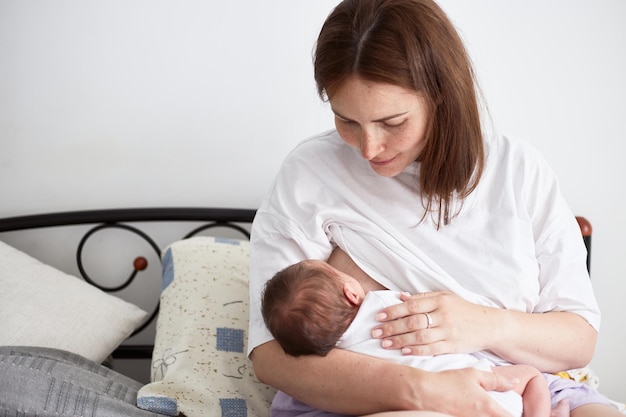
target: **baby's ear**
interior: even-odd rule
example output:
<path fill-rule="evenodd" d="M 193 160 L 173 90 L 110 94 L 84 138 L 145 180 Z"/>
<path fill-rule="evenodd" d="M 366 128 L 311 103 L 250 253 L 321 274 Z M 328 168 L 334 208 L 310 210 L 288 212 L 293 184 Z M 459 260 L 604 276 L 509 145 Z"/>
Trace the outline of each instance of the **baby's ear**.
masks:
<path fill-rule="evenodd" d="M 345 297 L 349 303 L 353 305 L 358 306 L 362 303 L 361 293 L 356 286 L 358 284 L 350 282 L 344 282 L 343 285 L 343 292 Z"/>

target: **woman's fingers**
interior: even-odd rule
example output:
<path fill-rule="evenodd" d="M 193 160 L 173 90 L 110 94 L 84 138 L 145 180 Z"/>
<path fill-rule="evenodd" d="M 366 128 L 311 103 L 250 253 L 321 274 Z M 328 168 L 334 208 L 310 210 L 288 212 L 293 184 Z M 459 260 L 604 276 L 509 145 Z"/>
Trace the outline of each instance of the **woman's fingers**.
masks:
<path fill-rule="evenodd" d="M 429 356 L 448 352 L 448 348 L 445 343 L 445 332 L 437 324 L 437 311 L 425 312 L 419 312 L 430 305 L 435 309 L 435 304 L 429 302 L 422 304 L 421 301 L 427 296 L 413 296 L 421 302 L 416 303 L 414 298 L 409 298 L 405 302 L 394 307 L 400 307 L 393 310 L 388 310 L 391 317 L 400 317 L 383 323 L 372 330 L 372 337 L 382 339 L 381 346 L 388 349 L 402 349 L 403 354 L 408 354 Z"/>
<path fill-rule="evenodd" d="M 418 331 L 423 330 L 429 330 L 437 328 L 437 309 L 439 305 L 438 297 L 446 293 L 440 292 L 435 293 L 422 293 L 411 296 L 407 295 L 401 296 L 404 302 L 386 308 L 377 314 L 376 319 L 383 323 L 373 329 L 372 334 L 373 338 L 383 338 L 404 335 L 408 333 L 418 332 L 413 336 L 418 342 L 425 336 Z M 433 335 L 430 335 L 429 342 L 433 342 Z"/>
<path fill-rule="evenodd" d="M 387 337 L 394 335 L 399 335 L 420 330 L 433 329 L 437 327 L 435 319 L 436 319 L 436 312 L 430 313 L 418 313 L 410 315 L 391 321 L 385 322 L 385 323 L 375 327 L 372 333 L 375 338 Z"/>
<path fill-rule="evenodd" d="M 446 291 L 423 293 L 412 295 L 402 295 L 402 303 L 384 309 L 375 317 L 382 323 L 373 328 L 371 333 L 373 338 L 380 339 L 383 347 L 389 349 L 402 349 L 404 354 L 421 355 L 434 355 L 446 353 L 458 353 L 482 350 L 489 330 L 489 325 L 485 323 L 486 319 L 486 308 L 469 302 L 456 295 Z"/>
<path fill-rule="evenodd" d="M 477 371 L 477 375 L 479 375 L 479 382 L 482 388 L 486 391 L 496 391 L 501 392 L 513 390 L 520 381 L 516 378 L 512 378 L 503 373 L 498 373 L 483 371 Z"/>
<path fill-rule="evenodd" d="M 413 295 L 403 293 L 401 296 L 402 303 L 392 306 L 386 308 L 377 314 L 376 319 L 382 322 L 392 321 L 401 318 L 421 313 L 430 313 L 436 308 L 438 303 L 437 298 L 445 294 L 450 294 L 446 292 L 432 292 L 430 293 L 420 293 Z"/>

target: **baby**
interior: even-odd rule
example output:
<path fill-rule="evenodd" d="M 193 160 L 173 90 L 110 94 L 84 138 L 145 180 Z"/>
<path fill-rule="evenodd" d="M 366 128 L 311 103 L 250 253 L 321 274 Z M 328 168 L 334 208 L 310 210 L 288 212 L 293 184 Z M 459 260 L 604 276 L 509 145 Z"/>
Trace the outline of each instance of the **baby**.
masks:
<path fill-rule="evenodd" d="M 279 271 L 265 286 L 262 303 L 262 313 L 267 327 L 286 353 L 293 356 L 308 355 L 324 356 L 336 347 L 386 359 L 434 372 L 449 369 L 472 367 L 500 374 L 508 378 L 517 378 L 520 382 L 513 393 L 489 392 L 493 397 L 515 416 L 522 416 L 522 403 L 524 417 L 550 417 L 550 397 L 545 379 L 536 368 L 524 365 L 495 366 L 494 357 L 485 351 L 472 354 L 449 354 L 433 356 L 404 355 L 398 350 L 383 349 L 378 341 L 370 336 L 371 328 L 376 325 L 375 314 L 383 308 L 401 302 L 398 292 L 388 290 L 372 291 L 366 294 L 360 283 L 355 279 L 321 260 L 305 260 Z"/>

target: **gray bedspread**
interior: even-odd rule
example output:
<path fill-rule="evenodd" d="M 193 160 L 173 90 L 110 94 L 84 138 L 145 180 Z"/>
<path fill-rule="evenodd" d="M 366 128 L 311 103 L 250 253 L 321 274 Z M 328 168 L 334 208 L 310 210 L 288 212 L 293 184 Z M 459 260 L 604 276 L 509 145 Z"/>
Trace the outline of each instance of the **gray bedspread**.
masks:
<path fill-rule="evenodd" d="M 76 354 L 60 350 L 36 347 L 0 346 L 0 415 L 14 417 L 78 416 L 107 417 L 125 416 L 132 417 L 156 417 L 161 415 L 136 408 L 137 391 L 141 388 L 142 384 L 101 365 Z"/>

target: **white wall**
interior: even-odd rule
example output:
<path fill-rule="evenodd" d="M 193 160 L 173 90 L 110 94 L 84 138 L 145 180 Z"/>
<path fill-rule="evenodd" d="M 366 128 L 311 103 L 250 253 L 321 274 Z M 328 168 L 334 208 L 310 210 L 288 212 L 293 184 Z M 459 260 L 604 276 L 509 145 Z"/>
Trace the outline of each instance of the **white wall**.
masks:
<path fill-rule="evenodd" d="M 338 0 L 295 1 L 291 0 L 229 2 L 141 0 L 80 1 L 76 0 L 40 1 L 0 0 L 0 217 L 59 210 L 144 206 L 258 206 L 286 152 L 300 139 L 332 126 L 329 111 L 316 97 L 311 68 L 311 50 L 322 21 Z M 563 190 L 576 213 L 586 215 L 594 226 L 592 276 L 605 319 L 592 368 L 600 375 L 602 389 L 608 396 L 626 401 L 625 369 L 626 335 L 621 324 L 626 310 L 626 267 L 622 257 L 626 243 L 625 202 L 621 195 L 625 171 L 622 154 L 626 131 L 626 46 L 626 2 L 619 0 L 484 0 L 480 2 L 440 0 L 463 34 L 473 57 L 494 119 L 501 131 L 534 144 L 544 153 L 561 179 Z"/>

